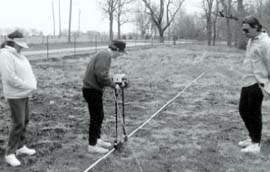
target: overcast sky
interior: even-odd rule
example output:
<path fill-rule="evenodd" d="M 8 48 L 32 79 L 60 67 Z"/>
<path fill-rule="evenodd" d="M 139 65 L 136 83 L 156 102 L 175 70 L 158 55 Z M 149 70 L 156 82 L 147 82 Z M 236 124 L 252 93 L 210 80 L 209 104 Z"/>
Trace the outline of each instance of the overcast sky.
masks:
<path fill-rule="evenodd" d="M 56 25 L 56 34 L 58 34 L 59 28 L 59 16 L 58 12 L 59 4 L 59 0 L 5 0 L 1 0 L 0 9 L 0 28 L 3 33 L 3 29 L 6 28 L 12 29 L 18 27 L 29 29 L 37 29 L 42 31 L 46 34 L 50 33 L 51 35 L 53 32 L 52 2 L 54 1 L 55 19 Z M 95 30 L 104 32 L 108 32 L 108 22 L 101 10 L 97 0 L 73 0 L 72 28 L 72 31 L 75 31 L 79 29 L 79 11 L 81 11 L 80 16 L 80 31 Z M 61 26 L 62 30 L 68 28 L 69 6 L 69 0 L 61 0 Z M 186 0 L 184 5 L 186 9 L 190 12 L 196 12 L 200 6 L 202 0 Z M 133 32 L 134 27 L 130 25 L 124 25 L 123 30 L 125 32 Z"/>

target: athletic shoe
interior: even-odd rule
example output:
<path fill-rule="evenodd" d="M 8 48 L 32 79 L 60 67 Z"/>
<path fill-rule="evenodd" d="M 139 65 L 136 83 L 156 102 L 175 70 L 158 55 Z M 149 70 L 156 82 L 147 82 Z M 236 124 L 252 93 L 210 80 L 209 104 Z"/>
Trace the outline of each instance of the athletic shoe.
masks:
<path fill-rule="evenodd" d="M 32 155 L 36 154 L 36 150 L 35 149 L 31 149 L 27 147 L 24 145 L 24 146 L 17 150 L 16 153 L 17 155 L 24 154 L 28 155 Z"/>
<path fill-rule="evenodd" d="M 252 143 L 245 148 L 241 149 L 241 152 L 246 153 L 260 153 L 260 144 L 258 143 Z"/>
<path fill-rule="evenodd" d="M 108 152 L 109 150 L 105 148 L 103 148 L 97 145 L 91 146 L 93 145 L 88 145 L 88 152 L 93 153 L 99 153 L 103 154 Z"/>
<path fill-rule="evenodd" d="M 14 167 L 22 165 L 21 164 L 21 162 L 16 158 L 15 154 L 10 154 L 5 156 L 5 161 L 10 165 Z"/>
<path fill-rule="evenodd" d="M 108 142 L 103 141 L 102 139 L 98 139 L 97 141 L 97 145 L 103 147 L 107 148 L 112 146 L 112 144 Z"/>
<path fill-rule="evenodd" d="M 242 147 L 245 147 L 251 144 L 252 144 L 252 142 L 250 138 L 247 139 L 239 142 L 238 145 Z"/>

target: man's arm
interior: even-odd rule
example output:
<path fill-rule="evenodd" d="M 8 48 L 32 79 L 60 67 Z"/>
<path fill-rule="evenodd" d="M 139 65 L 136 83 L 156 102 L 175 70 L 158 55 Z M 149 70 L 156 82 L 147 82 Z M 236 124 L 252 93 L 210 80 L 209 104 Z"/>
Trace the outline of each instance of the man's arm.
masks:
<path fill-rule="evenodd" d="M 2 77 L 10 84 L 17 88 L 24 89 L 33 89 L 32 87 L 23 80 L 16 75 L 13 59 L 11 54 L 7 53 L 3 53 L 1 59 Z"/>
<path fill-rule="evenodd" d="M 104 87 L 106 86 L 115 87 L 115 85 L 112 81 L 112 80 L 109 75 L 109 73 L 111 65 L 111 60 L 109 56 L 105 55 L 99 55 L 101 56 L 96 59 L 97 60 L 95 64 L 95 73 L 97 81 L 100 86 Z"/>
<path fill-rule="evenodd" d="M 258 82 L 261 83 L 265 84 L 269 82 L 268 73 L 266 62 L 266 58 L 264 56 L 264 52 L 263 54 L 262 49 L 256 48 L 258 49 L 255 49 L 252 55 L 252 66 L 254 75 Z"/>

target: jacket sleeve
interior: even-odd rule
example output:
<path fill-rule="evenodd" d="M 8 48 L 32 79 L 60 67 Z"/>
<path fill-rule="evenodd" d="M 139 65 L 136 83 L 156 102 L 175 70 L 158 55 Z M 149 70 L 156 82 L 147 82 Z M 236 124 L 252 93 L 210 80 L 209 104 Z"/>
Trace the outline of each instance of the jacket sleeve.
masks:
<path fill-rule="evenodd" d="M 12 55 L 8 53 L 2 53 L 1 58 L 1 66 L 2 76 L 7 82 L 9 84 L 17 88 L 24 89 L 33 89 L 33 88 L 20 78 L 16 75 L 14 63 Z"/>
<path fill-rule="evenodd" d="M 253 71 L 254 75 L 259 83 L 263 83 L 264 84 L 268 82 L 269 80 L 268 76 L 268 72 L 266 64 L 266 60 L 264 52 L 262 52 L 262 49 L 258 49 L 258 48 L 254 50 L 253 54 L 252 63 Z"/>
<path fill-rule="evenodd" d="M 270 41 L 267 45 L 266 43 L 267 49 L 266 47 L 267 51 L 266 49 L 266 56 L 265 54 L 266 58 L 266 65 L 268 73 L 268 80 L 270 77 Z M 270 95 L 270 80 L 267 81 L 269 82 L 264 83 L 264 89 L 267 94 Z"/>
<path fill-rule="evenodd" d="M 108 55 L 100 54 L 100 56 L 96 59 L 95 68 L 95 73 L 96 79 L 98 83 L 101 87 L 110 86 L 110 87 L 114 87 L 115 85 L 112 81 L 111 77 L 110 79 L 109 73 L 111 65 L 111 59 Z"/>

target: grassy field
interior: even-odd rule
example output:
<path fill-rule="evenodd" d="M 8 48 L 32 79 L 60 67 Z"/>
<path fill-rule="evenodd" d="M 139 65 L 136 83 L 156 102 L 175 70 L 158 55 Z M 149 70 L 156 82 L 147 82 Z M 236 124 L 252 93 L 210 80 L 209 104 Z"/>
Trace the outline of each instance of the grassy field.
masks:
<path fill-rule="evenodd" d="M 269 120 L 270 104 L 268 100 L 264 100 L 263 109 L 263 126 L 262 149 L 261 154 L 255 155 L 241 153 L 237 143 L 245 138 L 247 134 L 238 112 L 238 103 L 240 94 L 243 51 L 221 46 L 211 47 L 193 44 L 193 45 L 160 46 L 148 49 L 133 49 L 127 55 L 112 61 L 112 73 L 126 73 L 130 82 L 130 87 L 125 91 L 126 97 L 126 122 L 127 132 L 130 133 L 145 121 L 162 106 L 179 92 L 195 78 L 203 72 L 207 72 L 204 76 L 190 87 L 170 105 L 128 140 L 120 151 L 115 152 L 91 170 L 93 172 L 204 172 L 268 172 L 270 167 L 270 143 Z M 87 138 L 89 117 L 88 110 L 81 93 L 82 79 L 89 57 L 85 56 L 31 62 L 38 80 L 38 88 L 31 100 L 32 113 L 27 135 L 29 146 L 37 149 L 37 154 L 31 157 L 18 156 L 23 163 L 22 167 L 14 168 L 9 167 L 3 160 L 5 140 L 8 135 L 8 129 L 10 118 L 7 104 L 2 97 L 0 101 L 0 148 L 0 172 L 76 172 L 83 171 L 102 155 L 87 153 Z M 115 128 L 113 90 L 107 89 L 104 94 L 105 117 L 102 131 L 104 139 L 113 142 L 115 134 Z"/>

